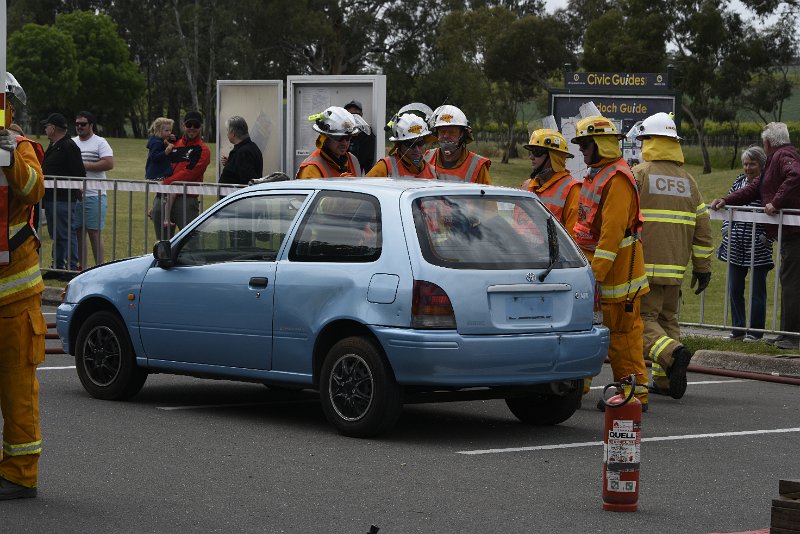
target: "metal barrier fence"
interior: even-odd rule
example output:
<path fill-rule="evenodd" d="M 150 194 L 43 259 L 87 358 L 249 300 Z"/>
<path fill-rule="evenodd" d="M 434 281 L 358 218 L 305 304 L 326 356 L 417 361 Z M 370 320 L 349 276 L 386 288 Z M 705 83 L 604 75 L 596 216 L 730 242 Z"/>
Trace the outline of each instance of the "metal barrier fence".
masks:
<path fill-rule="evenodd" d="M 200 212 L 223 196 L 243 187 L 238 185 L 182 182 L 165 185 L 155 181 L 141 180 L 104 180 L 54 176 L 45 176 L 45 188 L 53 191 L 52 200 L 43 200 L 40 204 L 39 224 L 37 229 L 42 242 L 40 265 L 46 278 L 68 278 L 91 265 L 92 257 L 87 247 L 94 247 L 85 231 L 76 230 L 77 222 L 86 220 L 87 212 L 100 208 L 100 196 L 86 196 L 87 191 L 103 191 L 107 200 L 107 212 L 104 218 L 106 228 L 99 230 L 98 235 L 104 246 L 104 262 L 126 257 L 149 253 L 153 245 L 161 236 L 169 239 L 176 228 L 164 227 L 158 235 L 149 214 L 155 195 L 178 194 L 175 203 L 179 212 L 187 212 L 188 195 L 196 195 Z M 77 250 L 86 251 L 85 256 L 89 262 L 81 262 L 83 258 L 77 257 Z M 60 265 L 56 264 L 56 255 L 65 261 Z M 55 244 L 53 237 L 65 234 Z M 44 231 L 48 218 L 51 226 Z M 59 196 L 67 198 L 59 202 Z M 96 207 L 90 202 L 97 202 Z"/>
<path fill-rule="evenodd" d="M 99 231 L 107 252 L 105 261 L 149 253 L 159 237 L 148 213 L 152 206 L 154 194 L 175 193 L 181 195 L 176 201 L 178 206 L 187 199 L 186 195 L 197 195 L 200 213 L 223 195 L 229 194 L 243 186 L 225 184 L 183 183 L 164 185 L 158 182 L 143 180 L 103 180 L 46 176 L 45 187 L 54 191 L 65 190 L 70 192 L 66 207 L 67 217 L 59 222 L 57 217 L 52 217 L 54 228 L 43 231 L 40 223 L 39 234 L 42 239 L 40 264 L 46 277 L 69 278 L 79 270 L 55 265 L 53 261 L 53 241 L 50 236 L 57 232 L 59 223 L 71 229 L 74 223 L 77 191 L 98 190 L 106 192 L 108 207 L 105 230 Z M 723 272 L 715 268 L 713 283 L 716 288 L 722 279 L 723 292 L 706 290 L 701 296 L 698 310 L 680 309 L 681 325 L 717 329 L 732 329 L 729 317 L 729 291 L 727 282 L 730 267 L 726 265 Z M 710 210 L 712 220 L 736 222 L 775 224 L 779 226 L 800 226 L 800 210 L 785 210 L 777 216 L 767 216 L 762 208 L 729 206 L 719 211 Z M 784 334 L 779 328 L 779 284 L 774 273 L 779 272 L 782 237 L 779 230 L 771 286 L 771 307 L 770 320 L 764 329 L 750 328 L 750 313 L 753 297 L 752 283 L 746 297 L 746 331 Z M 85 233 L 78 235 L 69 231 L 66 244 L 68 254 L 74 240 L 82 240 L 82 249 L 87 250 L 88 240 Z M 171 237 L 173 228 L 161 229 L 165 237 Z M 753 224 L 751 244 L 755 247 L 756 226 Z M 717 234 L 715 252 L 721 238 Z M 82 203 L 82 209 L 86 211 L 86 204 Z"/>
<path fill-rule="evenodd" d="M 780 297 L 778 276 L 781 266 L 781 258 L 780 251 L 783 244 L 783 226 L 800 226 L 800 210 L 783 210 L 776 216 L 766 215 L 762 207 L 740 206 L 727 206 L 719 211 L 709 210 L 712 220 L 727 221 L 729 230 L 733 222 L 755 223 L 750 227 L 749 279 L 745 302 L 745 326 L 736 330 L 745 330 L 749 333 L 796 334 L 798 333 L 780 330 L 779 324 Z M 750 323 L 754 292 L 752 281 L 755 258 L 754 252 L 757 241 L 757 228 L 756 223 L 778 225 L 777 247 L 773 254 L 775 266 L 770 275 L 767 287 L 768 294 L 771 294 L 768 318 L 763 329 L 753 328 Z M 733 329 L 729 320 L 730 302 L 729 284 L 731 255 L 729 246 L 727 261 L 722 263 L 725 270 L 721 273 L 714 270 L 713 275 L 722 279 L 724 289 L 721 295 L 710 293 L 708 290 L 701 295 L 699 313 L 697 317 L 681 317 L 681 325 L 717 329 Z M 719 247 L 719 241 L 716 239 L 715 254 Z"/>

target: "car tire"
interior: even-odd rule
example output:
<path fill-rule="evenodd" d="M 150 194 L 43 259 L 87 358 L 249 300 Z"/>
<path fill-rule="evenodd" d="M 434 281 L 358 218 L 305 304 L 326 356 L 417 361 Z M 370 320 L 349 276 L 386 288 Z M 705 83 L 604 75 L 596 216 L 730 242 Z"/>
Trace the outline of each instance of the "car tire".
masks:
<path fill-rule="evenodd" d="M 519 397 L 510 397 L 505 399 L 509 409 L 521 422 L 532 425 L 541 426 L 556 425 L 569 419 L 581 405 L 582 389 L 580 382 L 578 386 L 571 389 L 563 395 L 547 394 L 535 394 Z"/>
<path fill-rule="evenodd" d="M 147 371 L 136 365 L 135 356 L 126 327 L 117 315 L 108 311 L 100 311 L 90 315 L 79 330 L 76 346 L 76 367 L 79 378 L 83 386 L 89 394 L 96 398 L 107 400 L 124 400 L 130 398 L 141 390 L 147 377 Z"/>
<path fill-rule="evenodd" d="M 327 354 L 322 366 L 321 373 L 320 393 L 322 407 L 327 419 L 340 433 L 352 437 L 364 438 L 373 437 L 386 431 L 394 425 L 399 417 L 402 409 L 402 388 L 397 384 L 390 366 L 383 353 L 371 340 L 361 337 L 350 337 L 337 342 Z"/>

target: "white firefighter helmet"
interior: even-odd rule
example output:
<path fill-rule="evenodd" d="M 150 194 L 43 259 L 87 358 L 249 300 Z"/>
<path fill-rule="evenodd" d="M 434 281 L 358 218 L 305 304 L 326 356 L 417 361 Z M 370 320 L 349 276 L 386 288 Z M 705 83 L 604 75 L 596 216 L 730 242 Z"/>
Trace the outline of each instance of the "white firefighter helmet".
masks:
<path fill-rule="evenodd" d="M 465 114 L 458 107 L 451 105 L 442 105 L 432 112 L 429 123 L 431 129 L 435 131 L 436 127 L 447 126 L 460 126 L 466 128 L 470 128 L 470 124 Z"/>
<path fill-rule="evenodd" d="M 668 137 L 677 140 L 681 139 L 678 135 L 677 128 L 674 121 L 667 113 L 659 112 L 644 119 L 638 127 L 637 139 L 640 139 L 652 136 Z"/>
<path fill-rule="evenodd" d="M 433 111 L 430 107 L 423 103 L 415 102 L 416 103 L 411 103 L 404 106 L 396 113 L 396 118 L 406 113 L 412 113 L 417 115 L 423 118 L 427 122 L 433 113 Z"/>
<path fill-rule="evenodd" d="M 394 118 L 394 120 L 388 124 L 391 131 L 391 136 L 388 141 L 395 142 L 404 142 L 422 138 L 427 142 L 431 136 L 428 126 L 425 120 L 417 115 L 410 113 L 406 113 Z"/>
<path fill-rule="evenodd" d="M 308 117 L 308 121 L 313 121 L 312 129 L 315 131 L 328 137 L 335 138 L 351 136 L 356 134 L 360 131 L 357 126 L 357 122 L 353 115 L 342 107 L 332 106 L 326 109 L 322 112 Z"/>
<path fill-rule="evenodd" d="M 6 83 L 5 92 L 14 94 L 21 103 L 24 104 L 26 103 L 26 95 L 24 90 L 14 76 L 10 72 L 6 72 Z"/>

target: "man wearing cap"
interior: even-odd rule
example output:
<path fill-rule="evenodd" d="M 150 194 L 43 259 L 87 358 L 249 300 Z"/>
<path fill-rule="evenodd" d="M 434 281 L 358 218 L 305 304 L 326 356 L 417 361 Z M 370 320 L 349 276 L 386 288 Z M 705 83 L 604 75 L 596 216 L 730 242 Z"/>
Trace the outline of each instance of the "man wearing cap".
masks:
<path fill-rule="evenodd" d="M 53 189 L 46 189 L 42 201 L 49 234 L 53 242 L 52 253 L 52 267 L 56 269 L 77 271 L 79 267 L 76 231 L 72 225 L 73 205 L 80 197 L 80 191 L 60 186 L 57 178 Z M 42 166 L 43 175 L 50 177 L 85 177 L 86 173 L 80 149 L 67 134 L 67 120 L 61 113 L 52 113 L 42 123 L 50 143 L 44 155 Z M 46 278 L 64 276 L 64 273 L 45 273 Z"/>
<path fill-rule="evenodd" d="M 640 298 L 649 291 L 641 240 L 642 220 L 636 183 L 629 167 L 622 157 L 617 129 L 610 120 L 602 116 L 589 116 L 578 121 L 572 143 L 578 144 L 589 171 L 581 187 L 578 211 L 578 220 L 574 228 L 575 240 L 591 264 L 595 277 L 601 288 L 603 323 L 610 331 L 609 357 L 615 382 L 635 374 L 636 384 L 634 394 L 642 404 L 643 412 L 648 409 L 647 371 L 643 356 L 643 324 L 640 314 Z M 604 410 L 605 406 L 601 398 L 597 408 Z"/>
<path fill-rule="evenodd" d="M 681 399 L 687 388 L 686 371 L 693 354 L 681 344 L 678 312 L 681 286 L 688 261 L 693 262 L 691 287 L 697 286 L 696 295 L 705 290 L 711 278 L 711 255 L 714 247 L 708 211 L 694 178 L 683 166 L 684 160 L 675 123 L 668 114 L 660 112 L 646 118 L 638 127 L 637 139 L 641 140 L 643 162 L 632 169 L 640 191 L 641 209 L 644 218 L 643 233 L 643 248 L 650 291 L 641 300 L 641 313 L 644 324 L 644 356 L 652 362 L 652 381 L 650 392 Z"/>
<path fill-rule="evenodd" d="M 203 182 L 203 175 L 210 161 L 210 151 L 201 139 L 203 118 L 200 112 L 194 111 L 188 111 L 183 120 L 184 135 L 174 144 L 174 148 L 170 156 L 173 166 L 173 173 L 163 181 L 163 185 L 182 182 Z M 198 194 L 187 194 L 177 193 L 169 211 L 170 220 L 181 228 L 199 215 Z M 175 228 L 170 225 L 164 226 L 164 207 L 169 205 L 165 194 L 157 194 L 153 205 L 152 216 L 156 234 L 159 239 L 170 239 L 174 234 Z"/>
<path fill-rule="evenodd" d="M 375 162 L 376 136 L 371 130 L 369 133 L 361 132 L 352 138 L 349 149 L 349 152 L 356 156 L 362 169 L 371 169 Z M 363 108 L 361 102 L 357 100 L 352 100 L 343 107 L 353 115 L 357 115 L 363 118 Z"/>
<path fill-rule="evenodd" d="M 86 243 L 83 235 L 85 230 L 91 244 L 95 264 L 98 265 L 104 262 L 104 251 L 101 233 L 105 226 L 105 220 L 107 208 L 107 196 L 105 190 L 91 189 L 84 189 L 82 198 L 75 206 L 73 216 L 73 224 L 78 236 L 78 250 L 82 269 L 86 269 L 88 265 Z M 114 168 L 113 151 L 106 139 L 94 133 L 96 122 L 94 115 L 87 111 L 81 111 L 76 116 L 75 123 L 77 135 L 72 139 L 80 149 L 86 171 L 86 177 L 95 180 L 107 180 L 106 172 Z"/>

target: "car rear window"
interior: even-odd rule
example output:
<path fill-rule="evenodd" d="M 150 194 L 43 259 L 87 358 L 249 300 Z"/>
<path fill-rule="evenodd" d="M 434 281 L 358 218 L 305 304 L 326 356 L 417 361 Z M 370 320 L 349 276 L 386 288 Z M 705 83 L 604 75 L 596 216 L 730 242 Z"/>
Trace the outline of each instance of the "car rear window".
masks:
<path fill-rule="evenodd" d="M 547 219 L 552 215 L 533 198 L 512 196 L 476 195 L 424 196 L 413 201 L 412 209 L 417 236 L 423 256 L 429 264 L 458 269 L 526 269 L 547 268 L 551 262 L 551 247 L 549 243 Z M 551 237 L 558 243 L 558 252 L 553 268 L 579 267 L 586 264 L 570 237 L 557 223 L 553 228 L 557 235 Z"/>
<path fill-rule="evenodd" d="M 290 249 L 289 261 L 324 262 L 370 262 L 380 258 L 382 242 L 380 208 L 379 201 L 371 195 L 341 192 L 322 192 L 317 195 L 303 220 Z"/>

